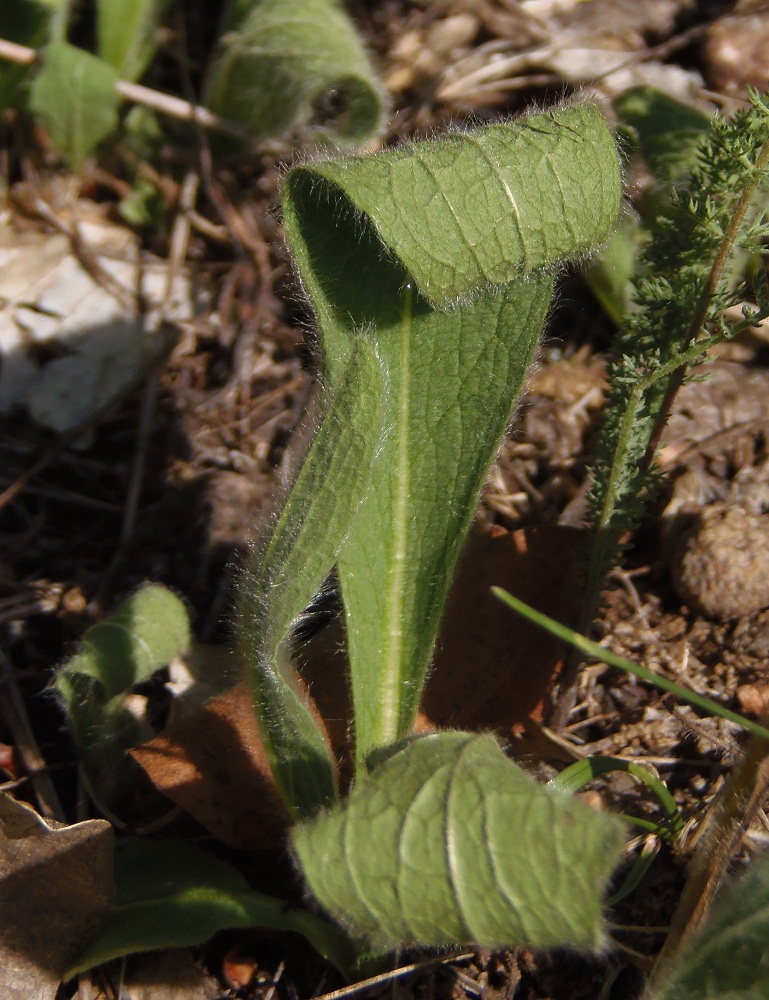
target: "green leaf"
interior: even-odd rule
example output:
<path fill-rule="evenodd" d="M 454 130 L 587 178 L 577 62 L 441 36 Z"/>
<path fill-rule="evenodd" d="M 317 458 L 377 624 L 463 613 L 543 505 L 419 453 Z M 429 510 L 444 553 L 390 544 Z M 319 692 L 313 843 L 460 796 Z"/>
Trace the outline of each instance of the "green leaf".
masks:
<path fill-rule="evenodd" d="M 487 471 L 499 446 L 541 332 L 552 290 L 552 267 L 569 255 L 581 254 L 606 238 L 617 215 L 620 193 L 618 161 L 610 131 L 594 105 L 577 105 L 542 115 L 368 157 L 297 167 L 288 174 L 284 198 L 285 229 L 322 328 L 325 378 L 334 385 L 360 329 L 375 343 L 387 376 L 384 423 L 387 430 L 366 497 L 339 560 L 351 669 L 358 762 L 373 748 L 393 743 L 411 731 L 447 593 Z"/>
<path fill-rule="evenodd" d="M 170 0 L 97 0 L 97 49 L 99 57 L 114 68 L 121 79 L 132 81 L 139 79 L 149 64 L 157 48 L 159 26 Z"/>
<path fill-rule="evenodd" d="M 601 920 L 601 894 L 619 855 L 623 828 L 615 818 L 591 810 L 576 799 L 541 786 L 506 758 L 492 736 L 445 731 L 412 741 L 359 781 L 347 800 L 294 830 L 294 846 L 313 894 L 334 917 L 381 949 L 416 942 L 434 947 L 463 942 L 492 947 L 522 944 L 540 948 L 565 945 L 600 949 L 605 940 Z"/>
<path fill-rule="evenodd" d="M 186 608 L 178 597 L 162 585 L 147 584 L 126 600 L 110 615 L 87 630 L 78 651 L 59 672 L 56 684 L 59 691 L 66 698 L 68 685 L 77 674 L 91 679 L 94 696 L 102 705 L 125 693 L 135 684 L 146 679 L 190 646 L 190 628 Z"/>
<path fill-rule="evenodd" d="M 128 837 L 117 843 L 115 854 L 115 875 L 117 890 L 113 912 L 99 935 L 69 969 L 68 977 L 114 958 L 142 951 L 195 945 L 206 941 L 215 933 L 223 929 L 259 926 L 291 931 L 303 935 L 315 949 L 345 974 L 352 967 L 353 956 L 349 939 L 328 923 L 302 910 L 288 906 L 285 901 L 252 890 L 242 875 L 228 864 L 181 841 L 157 841 Z"/>
<path fill-rule="evenodd" d="M 769 855 L 763 855 L 736 885 L 715 910 L 704 928 L 681 957 L 678 964 L 669 974 L 660 991 L 654 994 L 654 1000 L 764 1000 L 769 994 L 769 948 Z"/>
<path fill-rule="evenodd" d="M 124 697 L 134 685 L 144 680 L 187 650 L 191 639 L 188 615 L 182 601 L 162 585 L 147 584 L 126 600 L 109 616 L 89 629 L 85 634 L 78 651 L 58 672 L 55 685 L 67 715 L 71 732 L 94 782 L 108 799 L 113 791 L 119 794 L 127 790 L 120 787 L 124 768 L 134 764 L 125 761 L 125 751 L 137 742 L 139 731 L 136 719 L 124 706 Z"/>
<path fill-rule="evenodd" d="M 379 362 L 370 345 L 359 339 L 354 345 L 344 373 L 325 401 L 325 413 L 314 441 L 267 541 L 253 550 L 243 577 L 239 611 L 239 643 L 243 661 L 248 667 L 265 744 L 277 782 L 289 807 L 300 815 L 309 814 L 335 798 L 336 768 L 325 736 L 298 684 L 290 659 L 290 641 L 294 627 L 330 573 L 369 484 L 373 462 L 381 436 L 383 381 Z"/>
<path fill-rule="evenodd" d="M 52 8 L 61 4 L 48 3 L 43 0 L 13 0 L 13 3 L 0 3 L 0 38 L 35 49 L 41 46 L 46 39 Z M 17 65 L 6 61 L 0 61 L 0 110 L 17 100 L 20 84 L 30 73 L 29 67 Z"/>
<path fill-rule="evenodd" d="M 116 128 L 119 98 L 115 89 L 117 74 L 111 66 L 87 52 L 62 41 L 50 43 L 43 51 L 43 65 L 31 88 L 30 108 L 48 132 L 52 141 L 66 157 L 75 170 L 79 170 L 87 157 L 103 139 Z"/>
<path fill-rule="evenodd" d="M 697 158 L 697 146 L 700 139 L 710 128 L 710 119 L 706 114 L 652 87 L 642 86 L 626 90 L 615 98 L 613 105 L 618 117 L 628 127 L 623 130 L 632 134 L 628 143 L 637 148 L 658 184 L 644 196 L 644 204 L 647 220 L 668 204 L 672 184 L 687 177 Z M 585 270 L 585 277 L 595 296 L 615 325 L 620 326 L 629 310 L 633 308 L 631 300 L 631 281 L 641 249 L 648 238 L 648 232 L 627 204 L 621 214 L 620 222 L 606 245 Z"/>
<path fill-rule="evenodd" d="M 682 180 L 688 176 L 697 159 L 697 147 L 704 134 L 710 131 L 710 119 L 707 114 L 668 95 L 650 86 L 639 86 L 624 91 L 614 99 L 613 106 L 619 118 L 633 129 L 637 137 L 639 150 L 649 169 L 660 183 Z"/>
<path fill-rule="evenodd" d="M 624 203 L 616 228 L 600 252 L 584 269 L 584 277 L 596 298 L 614 324 L 619 326 L 632 305 L 630 299 L 631 281 L 638 253 L 645 237 L 638 218 L 629 204 Z"/>
<path fill-rule="evenodd" d="M 213 111 L 244 126 L 257 137 L 276 136 L 295 129 L 312 129 L 338 143 L 359 144 L 379 133 L 383 118 L 385 98 L 360 40 L 343 6 L 336 0 L 243 0 L 232 7 L 206 80 L 204 101 Z"/>

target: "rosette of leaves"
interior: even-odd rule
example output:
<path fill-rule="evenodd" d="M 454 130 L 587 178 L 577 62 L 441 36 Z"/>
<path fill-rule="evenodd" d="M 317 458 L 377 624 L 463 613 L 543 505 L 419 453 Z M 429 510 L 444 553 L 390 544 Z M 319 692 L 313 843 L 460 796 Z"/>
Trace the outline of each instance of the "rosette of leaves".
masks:
<path fill-rule="evenodd" d="M 321 331 L 324 395 L 317 435 L 268 537 L 255 546 L 241 584 L 238 645 L 253 685 L 254 701 L 276 781 L 298 821 L 293 847 L 309 884 L 325 908 L 376 949 L 411 941 L 435 946 L 455 942 L 602 945 L 601 893 L 617 855 L 621 834 L 618 822 L 539 786 L 508 761 L 493 738 L 453 732 L 409 740 L 452 577 L 488 470 L 503 436 L 545 321 L 557 268 L 563 261 L 587 255 L 607 237 L 618 213 L 620 170 L 610 130 L 594 105 L 584 104 L 378 154 L 296 167 L 287 176 L 283 204 L 286 232 Z M 292 638 L 306 608 L 335 566 L 344 609 L 355 737 L 356 777 L 351 794 L 342 799 L 337 765 L 317 710 L 292 667 Z"/>

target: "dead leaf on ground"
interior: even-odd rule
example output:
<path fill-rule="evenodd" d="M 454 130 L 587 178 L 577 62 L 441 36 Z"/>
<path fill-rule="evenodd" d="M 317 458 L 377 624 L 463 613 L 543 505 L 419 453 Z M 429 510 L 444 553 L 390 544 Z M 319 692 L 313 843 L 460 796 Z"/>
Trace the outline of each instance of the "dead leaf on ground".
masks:
<path fill-rule="evenodd" d="M 112 868 L 113 836 L 110 824 L 103 820 L 90 820 L 67 827 L 45 820 L 32 809 L 7 795 L 0 797 L 0 996 L 5 1000 L 54 1000 L 62 976 L 80 950 L 98 930 L 106 916 L 114 890 Z"/>
<path fill-rule="evenodd" d="M 539 718 L 544 699 L 561 665 L 563 648 L 557 640 L 512 614 L 490 591 L 491 586 L 500 586 L 547 615 L 567 624 L 572 623 L 576 607 L 577 566 L 576 553 L 581 534 L 578 530 L 550 524 L 511 532 L 499 528 L 474 536 L 462 562 L 448 601 L 433 669 L 423 699 L 423 714 L 436 726 L 475 730 L 492 728 L 508 731 L 530 716 Z"/>
<path fill-rule="evenodd" d="M 0 412 L 4 413 L 24 406 L 39 424 L 57 431 L 66 431 L 88 418 L 125 386 L 157 349 L 159 303 L 164 300 L 167 264 L 145 260 L 139 252 L 138 240 L 126 229 L 109 221 L 100 207 L 82 198 L 78 203 L 80 237 L 93 266 L 91 273 L 73 254 L 70 240 L 61 233 L 19 232 L 9 221 L 0 220 L 0 361 Z M 165 308 L 166 318 L 189 319 L 192 313 L 188 280 L 178 277 Z M 138 285 L 150 309 L 143 317 L 127 305 Z M 116 289 L 123 289 L 125 301 L 120 302 Z"/>
<path fill-rule="evenodd" d="M 291 819 L 274 783 L 255 716 L 250 692 L 244 683 L 240 683 L 173 723 L 165 732 L 130 752 L 157 788 L 192 816 L 222 842 L 234 848 L 255 850 L 275 847 L 283 843 Z"/>

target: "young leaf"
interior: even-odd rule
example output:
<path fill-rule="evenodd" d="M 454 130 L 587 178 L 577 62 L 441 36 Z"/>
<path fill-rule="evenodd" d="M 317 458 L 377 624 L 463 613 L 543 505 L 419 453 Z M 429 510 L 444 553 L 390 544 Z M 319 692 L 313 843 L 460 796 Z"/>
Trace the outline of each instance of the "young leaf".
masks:
<path fill-rule="evenodd" d="M 618 858 L 623 828 L 615 818 L 591 810 L 574 798 L 539 785 L 508 759 L 491 736 L 446 731 L 410 742 L 358 782 L 346 802 L 295 828 L 294 846 L 308 883 L 321 904 L 339 921 L 383 950 L 414 942 L 433 947 L 465 942 L 491 947 L 522 944 L 540 948 L 567 945 L 600 949 L 604 941 L 601 919 L 601 893 Z"/>
<path fill-rule="evenodd" d="M 361 328 L 375 342 L 387 375 L 384 425 L 387 429 L 366 498 L 339 559 L 351 668 L 358 763 L 372 748 L 394 742 L 411 731 L 447 593 L 487 470 L 501 441 L 542 327 L 552 291 L 552 276 L 542 270 L 605 239 L 616 217 L 620 193 L 619 167 L 610 131 L 595 106 L 577 105 L 544 115 L 367 157 L 298 167 L 288 174 L 284 199 L 285 228 L 322 328 L 325 377 L 334 385 L 347 359 L 352 338 Z"/>
<path fill-rule="evenodd" d="M 87 157 L 104 138 L 116 128 L 119 99 L 115 89 L 117 74 L 113 67 L 89 53 L 62 41 L 54 41 L 43 50 L 43 66 L 33 83 L 30 96 L 30 108 L 47 130 L 52 141 L 66 157 L 74 170 L 79 170 Z"/>
<path fill-rule="evenodd" d="M 670 973 L 658 992 L 654 992 L 650 1000 L 763 1000 L 769 993 L 769 951 L 766 944 L 769 939 L 769 856 L 764 855 L 737 884 L 713 913 L 708 923 L 682 956 L 678 965 Z"/>
<path fill-rule="evenodd" d="M 254 700 L 268 756 L 279 787 L 290 809 L 305 816 L 335 798 L 336 774 L 328 742 L 306 698 L 299 689 L 290 659 L 291 631 L 331 571 L 366 491 L 381 435 L 383 382 L 379 362 L 370 346 L 362 338 L 356 342 L 342 377 L 329 395 L 324 418 L 267 543 L 254 549 L 243 576 L 239 612 L 239 646 L 253 686 Z"/>
<path fill-rule="evenodd" d="M 304 910 L 287 906 L 286 902 L 252 890 L 240 872 L 226 863 L 182 841 L 158 841 L 129 837 L 118 842 L 115 852 L 115 877 L 117 889 L 113 911 L 102 931 L 67 971 L 68 977 L 114 958 L 141 951 L 188 946 L 203 943 L 219 930 L 259 926 L 291 931 L 303 935 L 315 949 L 345 974 L 352 966 L 353 956 L 349 939 L 337 929 Z"/>
<path fill-rule="evenodd" d="M 189 647 L 190 627 L 186 609 L 180 599 L 162 585 L 147 584 L 126 600 L 110 615 L 90 628 L 85 634 L 78 652 L 59 671 L 56 686 L 67 704 L 71 704 L 71 686 L 78 676 L 89 679 L 94 698 L 103 706 L 127 692 L 134 684 L 147 679 L 156 671 Z"/>
<path fill-rule="evenodd" d="M 186 610 L 181 600 L 163 586 L 147 584 L 126 600 L 109 616 L 95 625 L 86 632 L 78 651 L 58 672 L 55 685 L 68 717 L 71 731 L 94 781 L 108 797 L 111 789 L 122 791 L 120 777 L 123 773 L 125 751 L 137 741 L 139 734 L 136 719 L 124 707 L 124 697 L 134 685 L 149 678 L 156 671 L 187 650 L 190 642 L 190 626 Z"/>
<path fill-rule="evenodd" d="M 258 137 L 279 135 L 293 128 L 314 128 L 338 143 L 356 145 L 377 134 L 383 117 L 385 99 L 373 70 L 348 15 L 339 0 L 242 0 L 232 5 L 223 28 L 218 51 L 209 70 L 204 93 L 205 104 L 224 117 L 241 124 Z"/>
<path fill-rule="evenodd" d="M 158 28 L 170 0 L 97 0 L 97 49 L 99 57 L 114 68 L 121 79 L 133 81 L 141 77 L 156 51 Z"/>

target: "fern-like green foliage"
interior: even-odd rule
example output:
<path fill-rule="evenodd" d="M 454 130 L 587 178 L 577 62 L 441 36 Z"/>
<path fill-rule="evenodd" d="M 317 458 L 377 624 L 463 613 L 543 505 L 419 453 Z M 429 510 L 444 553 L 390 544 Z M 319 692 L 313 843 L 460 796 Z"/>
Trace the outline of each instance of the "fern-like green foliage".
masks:
<path fill-rule="evenodd" d="M 637 525 L 645 503 L 653 495 L 657 477 L 651 460 L 673 399 L 690 365 L 700 362 L 710 348 L 769 314 L 769 305 L 762 281 L 753 281 L 758 310 L 743 309 L 743 320 L 729 326 L 724 319 L 725 309 L 743 300 L 744 288 L 734 286 L 729 264 L 737 250 L 756 251 L 769 232 L 759 200 L 765 185 L 769 155 L 769 100 L 754 93 L 749 107 L 728 120 L 715 116 L 709 133 L 700 143 L 696 164 L 687 183 L 673 190 L 670 202 L 650 224 L 651 239 L 641 259 L 634 287 L 635 309 L 627 317 L 618 334 L 609 373 L 609 396 L 592 475 L 590 501 L 592 534 L 581 631 L 589 627 L 600 604 L 600 591 L 619 550 L 622 536 Z"/>

